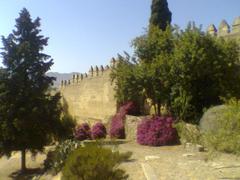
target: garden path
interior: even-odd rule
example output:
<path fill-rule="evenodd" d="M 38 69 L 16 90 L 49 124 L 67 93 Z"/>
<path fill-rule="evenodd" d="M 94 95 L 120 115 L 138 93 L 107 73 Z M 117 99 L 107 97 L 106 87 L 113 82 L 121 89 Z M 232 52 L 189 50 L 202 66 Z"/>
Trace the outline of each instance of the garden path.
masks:
<path fill-rule="evenodd" d="M 129 175 L 131 180 L 155 179 L 156 176 L 158 180 L 211 180 L 224 179 L 228 180 L 232 179 L 236 180 L 240 180 L 240 159 L 235 156 L 227 154 L 217 154 L 217 156 L 210 160 L 208 160 L 209 156 L 206 152 L 199 152 L 187 149 L 180 145 L 174 146 L 151 147 L 143 146 L 137 144 L 133 142 L 128 143 L 119 145 L 120 151 L 133 151 L 132 161 L 122 164 L 121 167 L 126 170 Z M 143 165 L 144 163 L 147 167 L 146 171 L 150 173 L 147 178 L 144 176 Z"/>
<path fill-rule="evenodd" d="M 211 160 L 207 160 L 208 156 L 206 152 L 199 152 L 187 149 L 180 145 L 174 146 L 151 147 L 138 145 L 136 142 L 129 142 L 127 143 L 121 144 L 117 147 L 121 152 L 128 151 L 134 152 L 133 153 L 131 160 L 120 165 L 120 168 L 124 169 L 129 175 L 130 180 L 203 180 L 215 180 L 219 179 L 232 180 L 240 180 L 240 159 L 235 156 L 227 154 L 219 154 Z M 0 180 L 8 180 L 13 179 L 14 175 L 16 179 L 24 179 L 20 176 L 18 178 L 16 173 L 20 168 L 20 153 L 16 153 L 9 159 L 4 157 L 0 158 Z M 35 160 L 31 158 L 31 154 L 27 154 L 27 166 L 33 168 L 32 170 L 38 172 L 37 168 L 42 167 L 42 163 L 46 156 L 43 154 L 38 154 Z M 41 179 L 61 179 L 58 177 L 54 177 L 45 174 Z M 30 180 L 30 175 L 26 178 Z"/>

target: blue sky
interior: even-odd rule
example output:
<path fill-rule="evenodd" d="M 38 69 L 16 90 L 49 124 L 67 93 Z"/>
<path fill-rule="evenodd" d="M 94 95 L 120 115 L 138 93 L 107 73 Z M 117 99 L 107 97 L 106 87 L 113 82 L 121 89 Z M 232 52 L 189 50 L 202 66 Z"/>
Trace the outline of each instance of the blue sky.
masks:
<path fill-rule="evenodd" d="M 133 50 L 130 46 L 132 39 L 142 34 L 147 26 L 150 15 L 151 0 L 0 0 L 0 35 L 8 35 L 14 27 L 15 21 L 21 9 L 25 6 L 29 11 L 34 19 L 38 16 L 42 19 L 41 23 L 42 35 L 49 37 L 49 46 L 45 50 L 54 60 L 54 64 L 51 71 L 64 72 L 88 72 L 90 65 L 106 65 L 111 58 L 124 51 L 128 52 L 131 54 Z M 195 21 L 197 25 L 202 24 L 204 31 L 210 23 L 214 23 L 217 27 L 222 19 L 226 19 L 231 25 L 235 17 L 240 16 L 240 0 L 168 0 L 169 7 L 173 15 L 172 19 L 172 23 L 184 28 L 189 21 Z"/>

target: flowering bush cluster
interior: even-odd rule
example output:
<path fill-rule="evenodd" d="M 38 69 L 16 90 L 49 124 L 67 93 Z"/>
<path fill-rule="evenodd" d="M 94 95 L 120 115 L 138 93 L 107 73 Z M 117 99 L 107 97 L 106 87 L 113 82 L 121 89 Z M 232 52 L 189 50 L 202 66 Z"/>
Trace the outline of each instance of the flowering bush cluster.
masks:
<path fill-rule="evenodd" d="M 74 135 L 75 139 L 80 140 L 80 141 L 85 140 L 105 138 L 107 133 L 105 126 L 100 122 L 99 122 L 92 126 L 92 128 L 91 130 L 89 124 L 85 123 L 79 125 L 75 128 Z"/>
<path fill-rule="evenodd" d="M 167 145 L 175 143 L 178 141 L 178 137 L 176 129 L 172 127 L 173 123 L 173 118 L 171 117 L 162 117 L 154 116 L 156 117 L 148 118 L 144 119 L 138 126 L 137 131 L 137 141 L 139 144 L 146 145 L 156 146 Z"/>
<path fill-rule="evenodd" d="M 135 107 L 133 102 L 128 102 L 126 103 L 120 107 L 118 112 L 112 119 L 110 129 L 110 137 L 113 138 L 124 139 L 125 137 L 124 120 L 127 114 L 132 111 Z"/>
<path fill-rule="evenodd" d="M 74 137 L 78 140 L 83 141 L 81 140 L 91 139 L 91 131 L 89 125 L 86 123 L 85 123 L 78 125 L 75 129 L 74 133 Z"/>
<path fill-rule="evenodd" d="M 97 123 L 93 126 L 91 131 L 92 139 L 98 139 L 105 138 L 107 133 L 106 130 L 105 126 L 101 123 L 99 122 Z"/>

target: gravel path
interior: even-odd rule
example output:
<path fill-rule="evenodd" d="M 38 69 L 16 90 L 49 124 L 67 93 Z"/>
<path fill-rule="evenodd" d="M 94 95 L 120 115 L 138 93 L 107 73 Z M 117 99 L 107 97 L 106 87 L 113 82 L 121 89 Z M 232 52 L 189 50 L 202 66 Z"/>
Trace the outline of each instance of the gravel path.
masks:
<path fill-rule="evenodd" d="M 129 175 L 129 180 L 151 180 L 155 179 L 160 180 L 230 180 L 240 180 L 240 159 L 232 155 L 224 154 L 220 154 L 212 160 L 206 161 L 207 153 L 203 152 L 190 151 L 185 149 L 181 145 L 175 146 L 151 147 L 138 145 L 137 143 L 133 142 L 129 142 L 124 144 L 119 144 L 118 149 L 122 152 L 129 151 L 133 152 L 131 160 L 120 165 L 120 168 L 124 169 Z M 20 153 L 16 153 L 9 159 L 4 157 L 0 158 L 0 180 L 6 180 L 13 179 L 13 173 L 18 171 L 20 168 Z M 42 154 L 38 154 L 35 160 L 31 158 L 30 154 L 27 154 L 27 166 L 33 168 L 40 168 L 46 156 Z M 42 179 L 53 179 L 53 177 L 49 175 L 45 175 Z M 17 178 L 22 180 L 24 178 Z M 26 179 L 31 179 L 30 177 Z"/>
<path fill-rule="evenodd" d="M 141 164 L 144 163 L 151 167 L 152 170 L 159 180 L 202 180 L 229 179 L 240 180 L 240 159 L 232 155 L 224 154 L 220 154 L 212 160 L 206 162 L 207 153 L 192 151 L 188 151 L 181 146 L 173 146 L 153 147 L 141 146 L 135 143 L 127 143 L 119 146 L 120 151 L 132 151 L 134 160 L 130 163 L 124 163 L 122 166 L 127 172 L 132 180 L 146 179 L 143 173 L 142 169 Z M 148 160 L 145 160 L 147 156 Z"/>

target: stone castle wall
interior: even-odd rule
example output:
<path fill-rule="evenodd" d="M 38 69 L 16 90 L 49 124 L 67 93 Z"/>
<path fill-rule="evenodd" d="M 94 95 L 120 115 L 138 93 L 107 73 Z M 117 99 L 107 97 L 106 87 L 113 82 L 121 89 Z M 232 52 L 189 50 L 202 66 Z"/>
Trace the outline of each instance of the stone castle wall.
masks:
<path fill-rule="evenodd" d="M 228 39 L 236 39 L 240 46 L 240 16 L 236 18 L 235 19 L 230 27 L 226 20 L 222 20 L 222 21 L 217 29 L 214 24 L 209 25 L 208 29 L 207 30 L 208 33 L 214 36 L 221 37 Z"/>
<path fill-rule="evenodd" d="M 68 107 L 69 113 L 79 122 L 85 121 L 89 121 L 94 122 L 94 120 L 101 120 L 106 123 L 110 116 L 114 115 L 116 112 L 116 101 L 114 97 L 114 88 L 110 80 L 111 67 L 116 66 L 116 62 L 113 58 L 109 66 L 103 67 L 104 66 L 98 67 L 96 66 L 95 68 L 91 67 L 88 74 L 75 74 L 71 80 L 66 81 L 62 81 L 60 89 L 64 101 Z M 212 35 L 219 37 L 223 37 L 229 39 L 235 39 L 240 43 L 240 16 L 234 20 L 231 28 L 228 24 L 224 19 L 219 26 L 218 31 L 213 24 L 209 26 L 207 32 Z"/>
<path fill-rule="evenodd" d="M 78 123 L 81 122 L 91 121 L 94 122 L 94 120 L 101 120 L 106 123 L 110 117 L 116 113 L 116 101 L 114 97 L 114 88 L 110 80 L 111 66 L 113 66 L 116 61 L 112 60 L 111 65 L 104 68 L 103 66 L 99 67 L 94 67 L 96 68 L 91 67 L 88 74 L 75 74 L 71 80 L 66 81 L 62 81 L 61 84 L 60 91 L 64 101 L 68 107 L 68 112 L 76 119 Z"/>

